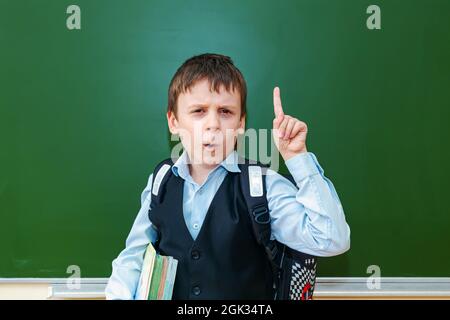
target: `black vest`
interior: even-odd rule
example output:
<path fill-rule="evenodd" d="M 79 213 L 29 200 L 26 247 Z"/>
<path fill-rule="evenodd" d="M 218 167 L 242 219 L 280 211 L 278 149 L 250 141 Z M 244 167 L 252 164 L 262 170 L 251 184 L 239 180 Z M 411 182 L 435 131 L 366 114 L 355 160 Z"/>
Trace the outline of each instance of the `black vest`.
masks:
<path fill-rule="evenodd" d="M 160 254 L 172 256 L 178 260 L 178 265 L 172 299 L 176 300 L 183 299 L 273 299 L 273 279 L 271 267 L 264 248 L 257 243 L 252 229 L 252 224 L 245 201 L 241 191 L 239 173 L 228 172 L 210 204 L 204 221 L 195 242 L 185 224 L 183 213 L 183 194 L 184 180 L 176 175 L 169 169 L 164 180 L 166 182 L 160 187 L 161 203 L 149 210 L 149 219 L 158 230 L 159 238 L 155 246 Z M 197 203 L 200 207 L 203 203 Z"/>

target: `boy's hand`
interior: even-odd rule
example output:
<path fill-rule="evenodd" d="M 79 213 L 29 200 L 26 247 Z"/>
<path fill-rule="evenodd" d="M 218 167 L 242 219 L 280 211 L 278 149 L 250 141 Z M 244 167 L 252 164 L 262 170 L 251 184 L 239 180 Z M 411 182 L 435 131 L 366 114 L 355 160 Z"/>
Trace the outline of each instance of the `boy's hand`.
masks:
<path fill-rule="evenodd" d="M 273 121 L 273 135 L 276 146 L 285 161 L 292 157 L 301 153 L 307 152 L 306 145 L 307 127 L 305 123 L 288 115 L 285 115 L 282 108 L 280 93 L 280 88 L 274 87 L 273 96 L 275 118 Z"/>

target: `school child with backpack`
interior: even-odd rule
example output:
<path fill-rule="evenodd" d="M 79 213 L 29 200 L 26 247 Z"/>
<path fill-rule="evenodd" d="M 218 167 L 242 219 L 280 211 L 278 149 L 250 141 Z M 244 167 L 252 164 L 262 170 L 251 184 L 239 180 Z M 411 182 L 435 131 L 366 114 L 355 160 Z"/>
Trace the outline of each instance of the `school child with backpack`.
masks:
<path fill-rule="evenodd" d="M 350 248 L 350 231 L 339 198 L 331 181 L 327 178 L 315 155 L 306 149 L 307 127 L 305 123 L 284 113 L 278 86 L 273 91 L 274 107 L 273 134 L 275 143 L 289 171 L 288 175 L 279 174 L 262 163 L 241 157 L 236 150 L 237 138 L 245 129 L 247 87 L 243 75 L 228 56 L 207 53 L 190 58 L 179 67 L 169 86 L 167 118 L 170 132 L 179 135 L 184 150 L 177 159 L 168 158 L 160 162 L 149 176 L 148 183 L 141 196 L 141 208 L 126 240 L 126 246 L 112 263 L 113 270 L 105 291 L 106 299 L 134 299 L 142 267 L 144 251 L 149 243 L 155 246 L 158 253 L 174 257 L 179 261 L 172 299 L 311 299 L 314 290 L 317 258 L 342 254 Z"/>

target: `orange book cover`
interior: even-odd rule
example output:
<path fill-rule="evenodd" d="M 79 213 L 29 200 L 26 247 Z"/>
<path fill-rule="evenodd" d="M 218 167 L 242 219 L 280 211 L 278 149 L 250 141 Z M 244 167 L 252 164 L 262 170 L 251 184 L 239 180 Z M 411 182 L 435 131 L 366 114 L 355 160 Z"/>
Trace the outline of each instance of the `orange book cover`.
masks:
<path fill-rule="evenodd" d="M 163 258 L 163 265 L 162 270 L 160 283 L 158 291 L 157 298 L 158 300 L 162 300 L 163 298 L 165 284 L 166 274 L 167 276 L 168 263 L 168 259 L 165 255 Z"/>

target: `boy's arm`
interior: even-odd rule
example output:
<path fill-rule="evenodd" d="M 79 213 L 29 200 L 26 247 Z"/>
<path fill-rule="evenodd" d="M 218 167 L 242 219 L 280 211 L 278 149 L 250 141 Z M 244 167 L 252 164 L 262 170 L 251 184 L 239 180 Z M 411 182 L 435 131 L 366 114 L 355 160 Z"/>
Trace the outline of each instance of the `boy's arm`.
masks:
<path fill-rule="evenodd" d="M 350 230 L 345 220 L 343 209 L 333 185 L 323 174 L 323 170 L 318 163 L 316 157 L 311 153 L 307 153 L 306 142 L 308 128 L 305 123 L 291 116 L 284 114 L 279 88 L 275 87 L 273 93 L 274 114 L 273 127 L 273 135 L 275 143 L 297 185 L 298 189 L 287 179 L 270 170 L 266 176 L 268 205 L 272 220 L 271 224 L 273 237 L 292 248 L 302 252 L 318 256 L 333 256 L 347 251 L 350 246 Z"/>
<path fill-rule="evenodd" d="M 287 167 L 296 182 L 298 189 L 287 179 L 270 169 L 266 177 L 268 205 L 271 217 L 272 237 L 292 248 L 305 253 L 320 256 L 332 256 L 340 254 L 348 250 L 350 246 L 350 228 L 346 222 L 344 212 L 340 201 L 332 182 L 324 176 L 324 172 L 313 153 L 308 152 L 299 154 L 285 161 Z"/>
<path fill-rule="evenodd" d="M 156 238 L 156 234 L 153 228 L 151 228 L 151 223 L 148 217 L 148 211 L 150 207 L 152 182 L 152 173 L 148 180 L 147 185 L 141 195 L 141 206 L 130 232 L 126 240 L 126 248 L 122 250 L 117 258 L 113 260 L 112 265 L 113 270 L 105 290 L 106 299 L 134 299 L 142 268 L 144 253 L 149 242 L 155 243 Z"/>

